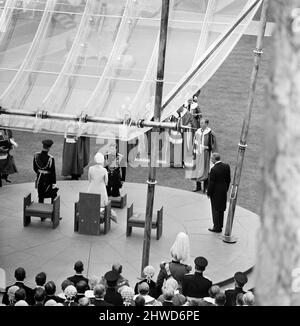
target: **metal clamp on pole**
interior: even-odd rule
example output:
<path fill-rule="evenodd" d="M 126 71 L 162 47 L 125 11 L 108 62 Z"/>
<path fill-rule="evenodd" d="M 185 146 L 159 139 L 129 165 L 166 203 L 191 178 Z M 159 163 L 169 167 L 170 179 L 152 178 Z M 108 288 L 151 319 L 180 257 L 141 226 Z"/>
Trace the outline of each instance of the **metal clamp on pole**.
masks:
<path fill-rule="evenodd" d="M 247 144 L 243 144 L 239 143 L 238 146 L 240 150 L 245 151 L 247 147 Z"/>
<path fill-rule="evenodd" d="M 156 185 L 157 183 L 157 181 L 156 180 L 152 181 L 151 180 L 147 180 L 146 183 L 150 185 Z"/>
<path fill-rule="evenodd" d="M 137 124 L 137 128 L 143 128 L 144 127 L 144 123 L 145 119 L 140 119 L 138 120 L 136 126 Z"/>
<path fill-rule="evenodd" d="M 257 48 L 253 50 L 253 53 L 258 56 L 261 56 L 263 53 L 262 49 L 257 49 Z"/>

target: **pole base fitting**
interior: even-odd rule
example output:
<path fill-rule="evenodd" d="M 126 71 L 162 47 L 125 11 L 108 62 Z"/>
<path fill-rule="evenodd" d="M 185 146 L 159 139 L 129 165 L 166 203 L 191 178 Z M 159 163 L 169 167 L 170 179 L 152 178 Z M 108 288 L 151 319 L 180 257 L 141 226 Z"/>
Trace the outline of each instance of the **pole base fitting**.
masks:
<path fill-rule="evenodd" d="M 224 235 L 223 238 L 223 242 L 230 243 L 236 243 L 237 241 L 237 237 L 229 236 Z"/>

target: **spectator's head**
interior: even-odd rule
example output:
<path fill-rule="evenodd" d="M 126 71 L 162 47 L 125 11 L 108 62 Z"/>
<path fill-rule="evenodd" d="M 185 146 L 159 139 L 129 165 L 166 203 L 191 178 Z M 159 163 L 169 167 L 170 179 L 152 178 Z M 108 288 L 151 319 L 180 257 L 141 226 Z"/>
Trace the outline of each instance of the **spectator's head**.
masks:
<path fill-rule="evenodd" d="M 119 274 L 123 273 L 122 272 L 122 265 L 120 263 L 116 263 L 112 265 L 112 271 L 114 271 L 118 273 Z"/>
<path fill-rule="evenodd" d="M 26 276 L 26 274 L 24 268 L 20 267 L 19 267 L 15 270 L 15 274 L 14 275 L 17 281 L 23 282 Z"/>
<path fill-rule="evenodd" d="M 250 291 L 247 291 L 243 296 L 243 300 L 245 305 L 250 306 L 254 306 L 255 304 L 255 298 L 254 294 Z"/>
<path fill-rule="evenodd" d="M 90 277 L 89 280 L 89 285 L 91 290 L 95 289 L 94 288 L 100 281 L 99 277 L 98 277 L 94 275 Z"/>
<path fill-rule="evenodd" d="M 44 305 L 45 306 L 56 306 L 57 304 L 57 302 L 55 300 L 51 299 L 47 301 L 46 302 Z"/>
<path fill-rule="evenodd" d="M 201 299 L 197 298 L 193 298 L 189 300 L 189 306 L 199 306 L 200 304 Z"/>
<path fill-rule="evenodd" d="M 119 274 L 117 272 L 113 271 L 111 271 L 107 272 L 104 276 L 105 280 L 106 280 L 108 288 L 109 287 L 115 287 L 117 283 L 118 277 L 119 279 Z"/>
<path fill-rule="evenodd" d="M 217 294 L 215 298 L 215 305 L 218 306 L 224 306 L 226 301 L 226 297 L 225 293 L 221 292 Z"/>
<path fill-rule="evenodd" d="M 40 273 L 38 273 L 35 278 L 36 285 L 39 286 L 44 286 L 46 282 L 46 273 L 42 272 Z"/>
<path fill-rule="evenodd" d="M 74 298 L 75 298 L 77 294 L 77 291 L 75 287 L 76 286 L 70 285 L 66 287 L 64 291 L 64 294 L 67 300 L 74 300 Z"/>
<path fill-rule="evenodd" d="M 15 295 L 15 300 L 16 302 L 22 300 L 26 300 L 26 293 L 24 289 L 22 288 L 18 288 L 20 289 L 16 290 Z"/>
<path fill-rule="evenodd" d="M 53 145 L 53 141 L 49 139 L 44 140 L 42 142 L 43 146 L 43 150 L 44 150 L 48 151 L 51 147 Z"/>
<path fill-rule="evenodd" d="M 172 259 L 182 263 L 184 264 L 188 264 L 190 259 L 190 243 L 189 238 L 187 234 L 183 232 L 179 232 L 176 237 L 175 241 L 172 246 L 170 250 L 170 252 Z"/>
<path fill-rule="evenodd" d="M 138 287 L 138 293 L 141 295 L 147 295 L 149 292 L 149 285 L 145 282 L 143 282 L 139 284 Z"/>
<path fill-rule="evenodd" d="M 209 296 L 212 298 L 215 298 L 218 293 L 220 293 L 220 287 L 218 285 L 215 285 L 211 286 L 211 287 L 208 292 L 209 292 Z"/>
<path fill-rule="evenodd" d="M 243 295 L 245 294 L 241 293 L 238 293 L 236 297 L 236 306 L 243 306 L 244 304 Z"/>
<path fill-rule="evenodd" d="M 35 303 L 43 303 L 45 299 L 46 295 L 46 293 L 44 289 L 42 288 L 39 288 L 35 289 L 34 297 Z"/>
<path fill-rule="evenodd" d="M 14 285 L 10 287 L 9 286 L 7 293 L 9 302 L 11 303 L 9 304 L 13 304 L 16 300 L 15 299 L 15 293 L 19 288 L 18 286 Z"/>
<path fill-rule="evenodd" d="M 155 270 L 153 266 L 150 265 L 146 266 L 143 270 L 143 274 L 145 278 L 146 278 L 148 282 L 153 278 L 155 274 Z"/>
<path fill-rule="evenodd" d="M 24 300 L 20 300 L 14 304 L 16 305 L 14 306 L 29 306 L 27 302 Z"/>
<path fill-rule="evenodd" d="M 135 306 L 141 306 L 139 307 L 144 306 L 145 306 L 145 299 L 142 295 L 138 295 L 135 299 Z"/>
<path fill-rule="evenodd" d="M 50 296 L 55 294 L 56 290 L 56 286 L 54 282 L 52 281 L 48 281 L 45 285 L 45 290 L 47 295 L 51 295 Z"/>
<path fill-rule="evenodd" d="M 76 285 L 76 289 L 78 294 L 84 294 L 85 292 L 88 288 L 88 283 L 87 285 L 86 281 L 83 280 L 79 281 Z"/>
<path fill-rule="evenodd" d="M 172 277 L 168 278 L 165 282 L 164 287 L 164 289 L 171 289 L 175 292 L 178 288 L 179 284 L 178 284 L 177 280 Z"/>
<path fill-rule="evenodd" d="M 164 288 L 163 291 L 163 295 L 164 299 L 169 301 L 173 299 L 172 298 L 174 297 L 174 290 L 171 288 Z"/>
<path fill-rule="evenodd" d="M 84 268 L 84 266 L 82 261 L 77 261 L 74 266 L 74 269 L 77 274 L 81 274 L 83 272 Z"/>
<path fill-rule="evenodd" d="M 65 280 L 61 283 L 61 288 L 63 292 L 69 285 L 74 285 L 72 281 L 71 283 L 71 281 L 67 279 Z"/>
<path fill-rule="evenodd" d="M 206 269 L 206 267 L 208 264 L 208 262 L 206 258 L 201 256 L 197 257 L 194 260 L 195 267 L 195 271 L 202 272 Z"/>
<path fill-rule="evenodd" d="M 196 102 L 198 101 L 198 98 L 195 94 L 193 97 L 193 101 Z"/>
<path fill-rule="evenodd" d="M 132 301 L 133 300 L 134 294 L 134 289 L 130 288 L 132 287 L 127 286 L 123 286 L 121 291 L 120 293 L 122 297 L 124 304 L 128 303 L 130 306 Z"/>
<path fill-rule="evenodd" d="M 87 297 L 83 297 L 79 299 L 78 302 L 79 306 L 89 306 L 90 302 L 90 301 Z"/>
<path fill-rule="evenodd" d="M 235 272 L 234 278 L 236 287 L 243 288 L 243 287 L 248 281 L 248 279 L 245 273 L 241 272 L 237 272 L 236 274 Z"/>
<path fill-rule="evenodd" d="M 105 287 L 105 286 L 101 284 L 97 284 L 94 288 L 94 294 L 95 298 L 102 298 L 104 297 L 106 292 Z"/>

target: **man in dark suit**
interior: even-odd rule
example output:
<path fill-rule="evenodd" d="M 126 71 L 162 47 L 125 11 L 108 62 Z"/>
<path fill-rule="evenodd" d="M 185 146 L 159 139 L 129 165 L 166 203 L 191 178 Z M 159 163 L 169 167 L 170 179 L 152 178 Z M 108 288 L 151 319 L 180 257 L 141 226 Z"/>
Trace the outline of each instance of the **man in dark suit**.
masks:
<path fill-rule="evenodd" d="M 236 272 L 234 276 L 235 284 L 235 288 L 226 290 L 225 293 L 226 299 L 225 306 L 236 306 L 236 298 L 239 293 L 247 293 L 243 290 L 243 286 L 248 282 L 248 279 L 245 273 L 240 272 Z"/>
<path fill-rule="evenodd" d="M 207 195 L 211 201 L 212 214 L 213 222 L 213 228 L 209 228 L 209 231 L 214 232 L 220 233 L 222 232 L 224 216 L 224 212 L 226 209 L 227 196 L 227 192 L 229 188 L 231 179 L 230 172 L 230 166 L 222 162 L 218 153 L 213 153 L 211 159 L 211 160 L 214 165 L 211 169 L 209 176 L 209 180 L 208 184 Z"/>
<path fill-rule="evenodd" d="M 123 301 L 122 297 L 120 293 L 116 291 L 117 281 L 119 277 L 119 274 L 115 271 L 108 271 L 104 276 L 107 285 L 106 292 L 105 297 L 104 295 L 104 300 L 109 303 L 115 306 L 121 306 L 123 305 Z"/>
<path fill-rule="evenodd" d="M 25 290 L 26 297 L 26 301 L 29 305 L 33 305 L 34 304 L 34 300 L 33 295 L 34 297 L 34 291 L 33 289 L 28 287 L 24 284 L 24 280 L 26 276 L 26 274 L 24 268 L 20 267 L 15 270 L 15 274 L 14 274 L 16 281 L 14 285 L 15 285 Z M 7 287 L 5 292 L 3 296 L 2 303 L 8 305 L 9 305 L 8 293 L 7 295 L 7 293 L 10 286 L 8 287 Z"/>
<path fill-rule="evenodd" d="M 89 282 L 88 278 L 87 278 L 82 275 L 83 269 L 84 271 L 84 266 L 82 262 L 83 261 L 77 261 L 74 266 L 74 269 L 76 273 L 75 275 L 67 278 L 67 279 L 73 283 L 76 288 L 77 283 L 82 280 L 86 282 L 87 286 L 87 290 L 89 290 L 89 285 L 88 287 Z"/>
<path fill-rule="evenodd" d="M 195 265 L 195 273 L 193 274 L 188 274 L 184 275 L 182 286 L 182 294 L 187 297 L 192 298 L 201 298 L 209 296 L 209 290 L 212 285 L 212 281 L 202 275 L 208 263 L 207 259 L 203 257 L 196 257 L 194 261 Z"/>

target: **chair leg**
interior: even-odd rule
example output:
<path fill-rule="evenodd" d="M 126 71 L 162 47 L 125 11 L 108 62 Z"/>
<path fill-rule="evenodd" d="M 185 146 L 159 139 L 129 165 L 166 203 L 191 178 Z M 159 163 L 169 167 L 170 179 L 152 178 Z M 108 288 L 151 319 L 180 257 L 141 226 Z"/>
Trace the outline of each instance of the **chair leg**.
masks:
<path fill-rule="evenodd" d="M 132 232 L 132 227 L 131 227 L 127 225 L 126 233 L 126 237 L 131 236 Z"/>
<path fill-rule="evenodd" d="M 24 227 L 28 226 L 31 222 L 31 217 L 29 216 L 24 215 L 23 220 L 23 225 Z"/>

